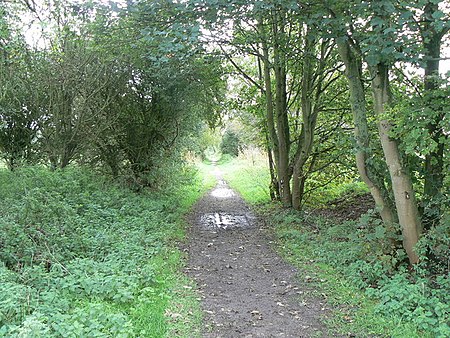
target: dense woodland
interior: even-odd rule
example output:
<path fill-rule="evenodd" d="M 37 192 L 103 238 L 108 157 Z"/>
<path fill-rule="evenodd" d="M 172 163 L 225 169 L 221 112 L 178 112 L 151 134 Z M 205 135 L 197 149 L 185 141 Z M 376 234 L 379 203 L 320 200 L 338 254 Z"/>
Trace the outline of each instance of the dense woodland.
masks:
<path fill-rule="evenodd" d="M 11 0 L 0 2 L 0 154 L 2 158 L 0 228 L 1 287 L 0 334 L 19 335 L 29 325 L 38 325 L 43 336 L 75 330 L 65 312 L 56 317 L 42 305 L 51 297 L 58 303 L 58 284 L 80 289 L 75 274 L 83 268 L 96 270 L 104 277 L 133 265 L 123 257 L 109 266 L 122 251 L 111 250 L 112 233 L 139 214 L 135 206 L 121 201 L 127 197 L 149 209 L 152 227 L 145 230 L 130 225 L 131 238 L 137 238 L 136 250 L 145 260 L 150 244 L 139 241 L 146 231 L 157 234 L 152 243 L 160 241 L 158 217 L 165 213 L 174 217 L 176 205 L 171 199 L 150 206 L 142 194 L 149 197 L 174 192 L 193 177 L 188 164 L 190 158 L 204 156 L 205 150 L 215 142 L 211 128 L 223 131 L 222 151 L 235 156 L 245 149 L 256 147 L 265 152 L 270 181 L 267 185 L 270 198 L 285 210 L 294 210 L 299 215 L 316 203 L 318 195 L 343 184 L 361 182 L 374 200 L 374 212 L 364 216 L 363 225 L 374 233 L 373 237 L 356 239 L 371 242 L 364 258 L 377 266 L 385 279 L 401 270 L 410 282 L 427 288 L 429 302 L 417 304 L 396 300 L 399 314 L 418 318 L 424 330 L 442 338 L 449 334 L 450 180 L 450 86 L 449 58 L 450 40 L 450 2 L 435 0 L 326 1 L 256 0 L 206 0 L 196 1 L 144 0 L 110 1 Z M 116 313 L 115 322 L 87 323 L 82 306 L 70 315 L 85 326 L 100 324 L 104 333 L 116 324 L 123 328 L 123 336 L 147 335 L 126 325 L 125 317 Z M 122 272 L 119 279 L 122 311 L 146 280 L 143 271 L 130 282 Z M 112 300 L 112 291 L 100 288 L 100 276 L 85 293 Z M 87 254 L 91 245 L 112 259 L 100 263 Z M 37 182 L 53 187 L 54 194 L 48 196 Z M 42 295 L 38 283 L 51 284 L 51 290 Z M 98 304 L 92 311 L 108 312 L 107 306 Z M 33 292 L 31 303 L 15 310 Z M 68 309 L 72 295 L 59 307 Z M 119 184 L 126 193 L 108 184 Z M 81 218 L 92 225 L 83 228 Z M 72 331 L 81 336 L 91 331 Z M 88 194 L 94 194 L 94 202 L 89 201 Z M 105 221 L 109 227 L 95 226 Z M 366 265 L 359 273 L 369 273 Z M 15 301 L 5 296 L 14 293 Z"/>

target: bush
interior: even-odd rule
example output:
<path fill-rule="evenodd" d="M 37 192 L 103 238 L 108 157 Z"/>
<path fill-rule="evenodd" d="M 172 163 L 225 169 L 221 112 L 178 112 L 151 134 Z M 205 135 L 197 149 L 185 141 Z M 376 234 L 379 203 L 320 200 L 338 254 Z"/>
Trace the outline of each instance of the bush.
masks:
<path fill-rule="evenodd" d="M 238 156 L 240 151 L 242 147 L 241 142 L 237 134 L 231 130 L 227 129 L 222 139 L 222 141 L 220 147 L 222 154 L 227 154 L 236 157 Z"/>

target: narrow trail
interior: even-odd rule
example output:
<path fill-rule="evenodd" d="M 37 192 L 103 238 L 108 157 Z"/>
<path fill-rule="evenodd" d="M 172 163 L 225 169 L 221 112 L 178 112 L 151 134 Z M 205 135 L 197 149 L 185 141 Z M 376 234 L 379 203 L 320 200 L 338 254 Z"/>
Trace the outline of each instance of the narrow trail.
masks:
<path fill-rule="evenodd" d="M 305 298 L 306 288 L 301 286 L 296 278 L 297 271 L 278 256 L 271 248 L 267 232 L 239 195 L 229 188 L 226 182 L 222 179 L 220 171 L 216 170 L 218 185 L 201 199 L 195 207 L 190 217 L 191 227 L 187 249 L 189 257 L 187 272 L 197 282 L 202 299 L 202 308 L 204 312 L 204 320 L 203 337 L 327 337 L 326 329 L 319 319 L 325 313 L 323 301 Z"/>

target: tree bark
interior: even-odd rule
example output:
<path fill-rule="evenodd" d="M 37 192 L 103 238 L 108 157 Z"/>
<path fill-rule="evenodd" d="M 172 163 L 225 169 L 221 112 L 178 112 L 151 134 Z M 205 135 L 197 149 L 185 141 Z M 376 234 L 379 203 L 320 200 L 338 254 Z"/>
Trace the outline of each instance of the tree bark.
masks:
<path fill-rule="evenodd" d="M 362 81 L 362 62 L 357 55 L 352 49 L 348 41 L 337 39 L 338 50 L 341 58 L 345 65 L 345 74 L 349 85 L 350 103 L 353 116 L 354 126 L 354 133 L 356 144 L 356 165 L 360 176 L 363 182 L 367 185 L 374 200 L 377 208 L 384 223 L 389 229 L 396 220 L 395 213 L 383 196 L 383 190 L 371 179 L 367 165 L 367 161 L 369 148 L 369 137 L 366 106 L 365 92 Z"/>
<path fill-rule="evenodd" d="M 441 196 L 444 178 L 444 143 L 439 138 L 446 137 L 443 130 L 440 126 L 440 122 L 444 119 L 444 112 L 442 108 L 437 106 L 433 92 L 439 89 L 439 79 L 440 53 L 444 31 L 437 32 L 433 25 L 432 14 L 438 11 L 439 7 L 438 3 L 428 2 L 424 9 L 423 20 L 425 23 L 422 33 L 422 37 L 424 49 L 424 58 L 426 61 L 424 83 L 424 95 L 426 104 L 431 111 L 438 109 L 438 111 L 433 111 L 434 115 L 428 125 L 428 130 L 432 139 L 437 145 L 435 149 L 425 156 L 424 167 L 425 174 L 424 183 L 424 200 L 425 204 L 424 223 L 425 228 L 429 228 L 439 222 L 441 212 L 439 200 Z"/>
<path fill-rule="evenodd" d="M 402 229 L 403 241 L 403 246 L 407 253 L 411 264 L 418 263 L 418 256 L 414 249 L 422 230 L 422 226 L 419 216 L 418 208 L 409 172 L 402 163 L 397 141 L 389 137 L 389 133 L 391 128 L 391 123 L 385 117 L 386 109 L 391 103 L 391 98 L 388 74 L 388 65 L 380 63 L 371 68 L 372 82 L 372 89 L 374 100 L 374 110 L 380 120 L 378 124 L 380 138 L 385 158 L 390 174 L 397 212 L 399 222 Z"/>
<path fill-rule="evenodd" d="M 258 25 L 259 30 L 263 34 L 262 49 L 262 53 L 263 57 L 258 57 L 259 80 L 264 82 L 263 90 L 261 86 L 261 95 L 265 98 L 266 108 L 266 117 L 265 124 L 266 128 L 265 132 L 266 142 L 266 149 L 268 157 L 269 170 L 271 179 L 269 189 L 271 200 L 280 200 L 278 181 L 276 171 L 277 165 L 274 161 L 274 156 L 277 162 L 278 160 L 278 144 L 276 131 L 274 125 L 274 119 L 273 98 L 270 75 L 269 53 L 267 45 L 265 41 L 265 35 L 264 33 L 261 19 Z M 262 62 L 263 67 L 260 66 Z"/>
<path fill-rule="evenodd" d="M 304 167 L 312 151 L 315 129 L 318 112 L 316 109 L 318 102 L 314 102 L 315 98 L 318 101 L 319 97 L 314 97 L 314 82 L 313 78 L 315 57 L 314 52 L 315 41 L 311 36 L 309 28 L 305 37 L 304 53 L 303 72 L 301 95 L 302 119 L 302 129 L 299 140 L 294 162 L 293 174 L 292 197 L 292 204 L 294 209 L 300 210 L 302 204 L 305 180 Z M 320 87 L 320 83 L 317 85 Z"/>
<path fill-rule="evenodd" d="M 279 185 L 281 201 L 284 207 L 292 207 L 291 189 L 290 185 L 291 175 L 289 171 L 289 165 L 290 137 L 288 117 L 287 107 L 286 68 L 286 63 L 285 56 L 281 50 L 280 39 L 284 38 L 283 34 L 284 26 L 284 21 L 281 14 L 275 14 L 273 25 L 274 41 L 274 68 L 276 88 L 276 98 L 275 102 L 276 118 L 276 124 L 278 139 L 278 171 Z"/>
<path fill-rule="evenodd" d="M 272 87 L 272 80 L 269 48 L 267 44 L 267 39 L 261 18 L 258 26 L 262 37 L 261 42 L 263 71 L 266 106 L 266 119 L 270 144 L 273 150 L 273 162 L 275 165 L 277 181 L 271 184 L 279 189 L 277 193 L 284 207 L 291 207 L 291 198 L 290 183 L 291 175 L 289 171 L 289 160 L 290 138 L 287 107 L 286 68 L 286 64 L 283 53 L 280 47 L 280 28 L 282 30 L 282 20 L 277 13 L 273 13 L 273 18 L 272 26 L 274 42 L 273 49 L 273 56 L 274 62 L 273 66 L 275 83 L 275 96 Z"/>
<path fill-rule="evenodd" d="M 265 94 L 266 112 L 266 118 L 268 130 L 268 135 L 273 149 L 275 160 L 275 166 L 278 167 L 279 153 L 278 136 L 275 128 L 274 115 L 273 94 L 272 89 L 270 68 L 269 55 L 269 50 L 267 44 L 265 40 L 265 34 L 263 34 L 262 43 L 262 49 L 263 55 L 262 59 Z"/>
<path fill-rule="evenodd" d="M 267 130 L 265 130 L 266 146 L 266 150 L 268 157 L 268 161 L 270 177 L 269 193 L 272 201 L 279 200 L 280 200 L 280 197 L 278 193 L 278 182 L 276 174 L 276 169 L 273 158 L 273 153 L 272 149 L 271 144 Z"/>

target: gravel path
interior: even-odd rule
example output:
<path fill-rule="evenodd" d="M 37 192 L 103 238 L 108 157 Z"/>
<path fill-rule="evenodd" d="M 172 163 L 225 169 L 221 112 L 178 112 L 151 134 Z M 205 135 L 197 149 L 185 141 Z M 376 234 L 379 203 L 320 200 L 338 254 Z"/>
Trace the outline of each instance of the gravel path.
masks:
<path fill-rule="evenodd" d="M 190 216 L 191 227 L 187 248 L 189 259 L 187 270 L 188 275 L 196 280 L 202 299 L 202 308 L 204 312 L 204 322 L 203 337 L 328 337 L 326 329 L 319 319 L 325 314 L 323 301 L 305 297 L 306 287 L 299 284 L 299 279 L 295 278 L 298 272 L 275 253 L 270 246 L 271 242 L 267 232 L 239 195 L 230 189 L 217 170 L 218 185 L 200 200 Z"/>

